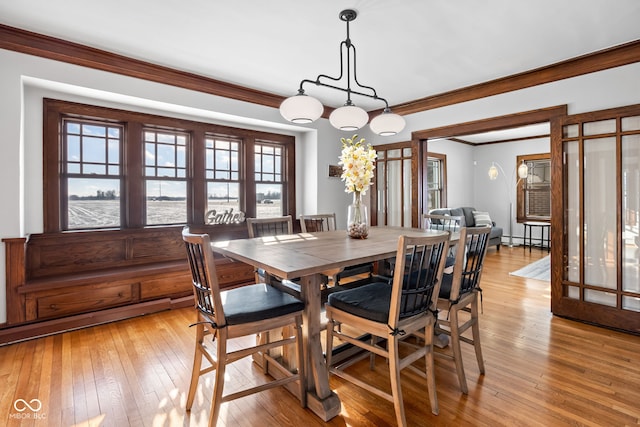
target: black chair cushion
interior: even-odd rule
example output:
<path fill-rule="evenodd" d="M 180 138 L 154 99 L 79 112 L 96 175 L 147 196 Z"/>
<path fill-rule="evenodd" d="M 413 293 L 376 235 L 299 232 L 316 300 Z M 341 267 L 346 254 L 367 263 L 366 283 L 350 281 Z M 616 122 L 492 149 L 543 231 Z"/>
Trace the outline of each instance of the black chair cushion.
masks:
<path fill-rule="evenodd" d="M 451 293 L 452 283 L 453 274 L 443 274 L 442 279 L 441 285 L 439 293 L 439 298 L 445 299 L 449 299 L 450 293 Z"/>
<path fill-rule="evenodd" d="M 331 306 L 359 317 L 382 323 L 388 322 L 392 287 L 390 284 L 382 282 L 375 282 L 351 289 L 330 294 L 328 298 L 328 304 Z"/>
<path fill-rule="evenodd" d="M 447 256 L 446 260 L 445 261 L 445 269 L 451 267 L 453 267 L 455 263 L 455 256 Z"/>
<path fill-rule="evenodd" d="M 443 274 L 442 281 L 439 293 L 439 298 L 446 299 L 450 299 L 452 284 L 453 274 Z M 460 292 L 461 295 L 465 293 L 470 291 L 472 287 L 471 285 L 472 283 L 467 279 L 463 279 Z"/>
<path fill-rule="evenodd" d="M 233 289 L 221 292 L 227 325 L 234 325 L 263 320 L 293 313 L 304 309 L 304 303 L 293 296 L 265 284 L 254 284 Z"/>

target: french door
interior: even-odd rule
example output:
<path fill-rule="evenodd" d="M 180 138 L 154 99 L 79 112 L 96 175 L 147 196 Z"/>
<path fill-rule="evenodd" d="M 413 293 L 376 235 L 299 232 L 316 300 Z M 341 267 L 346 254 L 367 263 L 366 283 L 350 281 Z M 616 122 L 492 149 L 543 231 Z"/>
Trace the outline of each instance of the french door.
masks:
<path fill-rule="evenodd" d="M 411 227 L 414 214 L 412 208 L 415 204 L 411 201 L 415 197 L 412 190 L 415 188 L 416 174 L 412 172 L 412 168 L 417 168 L 413 165 L 412 142 L 400 142 L 396 143 L 375 146 L 377 153 L 375 179 L 371 188 L 372 224 L 380 226 L 396 226 Z"/>
<path fill-rule="evenodd" d="M 557 118 L 552 121 L 552 164 L 563 166 L 554 168 L 552 181 L 563 184 L 552 189 L 553 209 L 552 220 L 554 247 L 552 254 L 552 310 L 554 314 L 601 325 L 640 333 L 640 105 L 626 107 Z M 556 250 L 555 242 L 561 242 L 561 250 Z"/>

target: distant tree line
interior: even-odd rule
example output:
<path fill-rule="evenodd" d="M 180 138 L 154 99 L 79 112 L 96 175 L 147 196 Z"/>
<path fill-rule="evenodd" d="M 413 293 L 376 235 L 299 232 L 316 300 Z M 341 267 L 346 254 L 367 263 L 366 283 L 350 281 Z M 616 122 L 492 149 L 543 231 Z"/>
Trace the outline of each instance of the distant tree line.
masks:
<path fill-rule="evenodd" d="M 94 196 L 86 196 L 70 195 L 69 198 L 71 200 L 114 200 L 118 198 L 115 190 L 109 190 L 105 191 L 101 190 L 97 190 L 96 195 Z"/>

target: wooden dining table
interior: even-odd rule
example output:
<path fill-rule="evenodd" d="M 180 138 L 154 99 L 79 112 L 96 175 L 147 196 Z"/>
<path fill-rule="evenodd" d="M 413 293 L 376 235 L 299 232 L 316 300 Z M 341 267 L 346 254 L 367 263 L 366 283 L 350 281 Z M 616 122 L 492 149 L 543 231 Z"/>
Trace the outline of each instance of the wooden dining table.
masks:
<path fill-rule="evenodd" d="M 443 231 L 398 227 L 371 227 L 367 239 L 357 239 L 349 238 L 345 230 L 311 233 L 306 233 L 212 242 L 212 250 L 225 256 L 265 270 L 268 274 L 284 279 L 299 279 L 302 299 L 305 303 L 303 323 L 303 340 L 305 351 L 305 364 L 307 380 L 307 406 L 325 422 L 340 414 L 341 407 L 339 397 L 329 388 L 329 377 L 321 345 L 321 288 L 324 274 L 336 272 L 349 266 L 391 258 L 396 255 L 399 236 L 404 235 L 410 236 L 441 235 Z"/>

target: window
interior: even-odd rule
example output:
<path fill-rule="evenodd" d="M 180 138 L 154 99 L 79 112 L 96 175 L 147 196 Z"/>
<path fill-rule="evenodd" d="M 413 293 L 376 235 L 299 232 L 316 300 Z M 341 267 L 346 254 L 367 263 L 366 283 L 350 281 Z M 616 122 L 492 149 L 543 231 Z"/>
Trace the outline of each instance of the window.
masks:
<path fill-rule="evenodd" d="M 275 217 L 283 215 L 282 207 L 283 179 L 283 152 L 282 147 L 266 141 L 257 141 L 254 147 L 255 157 L 256 207 L 256 217 Z"/>
<path fill-rule="evenodd" d="M 240 139 L 226 136 L 218 136 L 212 135 L 205 139 L 206 149 L 206 157 L 207 205 L 206 211 L 211 213 L 226 212 L 234 213 L 240 211 L 240 149 L 242 142 Z"/>
<path fill-rule="evenodd" d="M 175 224 L 182 224 L 187 222 L 187 196 L 186 153 L 188 134 L 163 130 L 159 131 L 147 128 L 143 130 L 145 153 L 145 161 L 146 225 Z"/>
<path fill-rule="evenodd" d="M 428 210 L 441 208 L 446 206 L 446 155 L 434 153 L 428 153 L 426 165 L 427 165 L 427 192 L 428 196 L 427 205 Z"/>
<path fill-rule="evenodd" d="M 248 217 L 295 215 L 295 166 L 294 137 L 132 112 L 46 99 L 45 104 L 44 162 L 45 232 L 74 230 L 138 228 L 148 226 L 218 224 L 225 213 L 236 214 L 242 211 Z"/>
<path fill-rule="evenodd" d="M 63 170 L 61 178 L 61 185 L 67 195 L 66 203 L 60 203 L 65 212 L 65 229 L 120 227 L 121 207 L 120 196 L 122 179 L 121 152 L 123 129 L 121 125 L 86 120 L 64 119 L 62 123 L 62 136 Z"/>
<path fill-rule="evenodd" d="M 518 185 L 517 206 L 518 218 L 518 222 L 530 220 L 550 220 L 551 216 L 551 162 L 549 153 L 531 155 L 517 156 L 517 164 L 525 163 L 528 168 L 528 174 L 526 178 L 519 180 Z"/>

